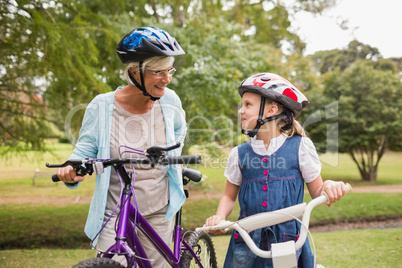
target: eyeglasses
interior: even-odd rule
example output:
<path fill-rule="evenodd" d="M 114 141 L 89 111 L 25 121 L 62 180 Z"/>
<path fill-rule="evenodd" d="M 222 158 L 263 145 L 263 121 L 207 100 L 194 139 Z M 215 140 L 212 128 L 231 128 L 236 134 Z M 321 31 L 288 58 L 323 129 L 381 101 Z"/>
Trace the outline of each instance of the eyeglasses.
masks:
<path fill-rule="evenodd" d="M 157 77 L 160 78 L 164 78 L 167 74 L 170 78 L 171 77 L 175 74 L 176 70 L 173 66 L 172 68 L 171 68 L 167 71 L 153 71 L 145 68 L 145 71 L 147 71 L 153 74 Z"/>

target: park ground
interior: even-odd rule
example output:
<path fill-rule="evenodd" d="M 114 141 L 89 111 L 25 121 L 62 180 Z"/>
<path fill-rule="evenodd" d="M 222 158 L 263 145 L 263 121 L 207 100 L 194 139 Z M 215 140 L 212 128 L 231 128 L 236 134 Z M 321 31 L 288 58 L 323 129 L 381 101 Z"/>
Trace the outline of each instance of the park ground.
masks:
<path fill-rule="evenodd" d="M 352 222 L 339 222 L 335 224 L 329 224 L 314 226 L 311 227 L 311 231 L 317 232 L 321 232 L 356 229 L 397 228 L 402 228 L 402 215 L 400 218 L 380 219 L 372 219 L 369 221 L 365 220 Z M 27 197 L 0 197 L 0 204 L 12 204 L 35 203 L 50 203 L 71 204 L 78 203 L 85 204 L 91 202 L 91 196 L 87 196 L 83 197 L 79 196 L 74 197 L 62 196 L 31 196 Z M 359 193 L 402 193 L 402 184 L 396 185 L 388 185 L 362 186 L 354 187 L 352 192 Z M 209 192 L 205 193 L 198 191 L 191 193 L 190 200 L 220 198 L 223 193 L 215 192 Z"/>

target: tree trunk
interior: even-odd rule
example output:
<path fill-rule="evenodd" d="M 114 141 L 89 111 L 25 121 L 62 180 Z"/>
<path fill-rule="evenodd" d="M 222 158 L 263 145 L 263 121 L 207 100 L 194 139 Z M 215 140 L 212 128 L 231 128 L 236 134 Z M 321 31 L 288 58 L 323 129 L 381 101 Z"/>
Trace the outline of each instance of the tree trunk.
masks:
<path fill-rule="evenodd" d="M 377 166 L 372 166 L 368 171 L 364 170 L 360 170 L 360 173 L 364 182 L 365 181 L 372 183 L 375 183 L 377 179 Z"/>
<path fill-rule="evenodd" d="M 375 183 L 377 179 L 377 175 L 378 165 L 380 160 L 383 155 L 383 150 L 379 150 L 380 153 L 377 154 L 376 160 L 373 159 L 374 154 L 378 152 L 373 151 L 369 151 L 360 150 L 356 151 L 352 151 L 349 153 L 356 164 L 357 165 L 363 181 L 366 181 L 371 183 Z"/>

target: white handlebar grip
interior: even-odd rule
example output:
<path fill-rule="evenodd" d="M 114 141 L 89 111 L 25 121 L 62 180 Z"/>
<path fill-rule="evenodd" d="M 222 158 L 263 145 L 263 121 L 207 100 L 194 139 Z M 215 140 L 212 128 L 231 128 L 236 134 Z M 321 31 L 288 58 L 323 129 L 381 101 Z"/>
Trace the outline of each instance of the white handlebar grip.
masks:
<path fill-rule="evenodd" d="M 230 221 L 222 220 L 221 220 L 218 225 L 212 226 L 205 227 L 207 226 L 205 226 L 194 229 L 197 231 L 204 231 L 219 230 L 226 231 L 230 230 L 228 228 L 232 226 L 234 223 Z"/>
<path fill-rule="evenodd" d="M 352 192 L 352 186 L 348 183 L 346 183 L 346 191 L 347 193 Z"/>
<path fill-rule="evenodd" d="M 352 186 L 348 183 L 345 184 L 346 188 L 346 193 L 352 192 Z M 322 192 L 322 195 L 325 195 L 327 202 L 326 200 L 326 204 L 330 204 L 329 199 L 329 198 L 326 192 Z"/>

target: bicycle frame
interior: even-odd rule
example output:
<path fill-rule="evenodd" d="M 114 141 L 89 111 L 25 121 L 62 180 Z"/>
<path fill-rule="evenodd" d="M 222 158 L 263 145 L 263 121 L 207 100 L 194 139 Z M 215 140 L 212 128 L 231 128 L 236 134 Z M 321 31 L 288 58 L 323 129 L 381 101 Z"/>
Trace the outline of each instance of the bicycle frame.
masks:
<path fill-rule="evenodd" d="M 131 199 L 134 193 L 131 176 L 126 172 L 125 165 L 128 164 L 151 165 L 152 168 L 156 165 L 187 164 L 196 164 L 201 162 L 201 156 L 166 156 L 165 152 L 181 147 L 179 143 L 169 147 L 164 147 L 154 146 L 147 149 L 146 154 L 142 153 L 135 149 L 127 147 L 130 151 L 146 156 L 145 158 L 126 158 L 104 159 L 72 159 L 68 160 L 63 164 L 53 164 L 45 163 L 48 168 L 58 168 L 68 166 L 72 166 L 78 176 L 91 175 L 94 171 L 97 176 L 104 172 L 104 168 L 109 167 L 113 167 L 120 178 L 124 185 L 122 193 L 119 202 L 120 209 L 117 221 L 115 243 L 103 252 L 98 252 L 98 257 L 103 257 L 89 259 L 77 264 L 77 267 L 87 267 L 93 265 L 102 265 L 107 263 L 113 266 L 117 262 L 110 260 L 114 255 L 125 256 L 128 267 L 135 267 L 137 263 L 140 268 L 147 268 L 152 266 L 137 234 L 138 231 L 144 234 L 151 242 L 155 248 L 172 267 L 186 266 L 194 261 L 196 265 L 202 268 L 210 265 L 216 268 L 216 258 L 212 242 L 209 236 L 204 233 L 192 232 L 186 242 L 182 236 L 181 218 L 182 208 L 176 214 L 176 219 L 174 230 L 174 245 L 173 250 L 167 245 L 138 211 L 136 207 L 131 204 Z M 186 185 L 190 180 L 196 182 L 200 181 L 201 177 L 201 173 L 184 167 L 182 171 L 183 177 L 183 185 Z M 60 181 L 60 178 L 56 174 L 51 177 L 54 182 Z M 203 241 L 205 248 L 197 243 Z M 205 252 L 209 254 L 201 256 L 197 255 Z M 188 191 L 184 190 L 187 197 L 188 197 Z M 197 248 L 196 253 L 192 248 Z M 203 259 L 206 255 L 208 259 Z"/>
<path fill-rule="evenodd" d="M 106 252 L 99 254 L 103 257 L 108 258 L 112 258 L 114 254 L 125 255 L 127 261 L 128 267 L 134 267 L 135 259 L 140 268 L 152 268 L 152 266 L 133 226 L 131 223 L 149 239 L 158 251 L 172 267 L 178 267 L 181 255 L 181 251 L 184 249 L 189 250 L 200 267 L 203 267 L 196 254 L 190 246 L 182 239 L 181 234 L 182 229 L 181 222 L 181 208 L 176 215 L 176 219 L 174 233 L 174 243 L 173 252 L 170 248 L 160 237 L 130 202 L 132 194 L 131 187 L 131 179 L 128 175 L 123 165 L 113 167 L 125 183 L 125 187 L 120 202 L 120 215 L 118 220 L 116 236 L 116 241 Z M 181 247 L 181 242 L 184 246 L 184 248 Z"/>

